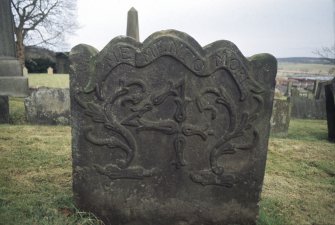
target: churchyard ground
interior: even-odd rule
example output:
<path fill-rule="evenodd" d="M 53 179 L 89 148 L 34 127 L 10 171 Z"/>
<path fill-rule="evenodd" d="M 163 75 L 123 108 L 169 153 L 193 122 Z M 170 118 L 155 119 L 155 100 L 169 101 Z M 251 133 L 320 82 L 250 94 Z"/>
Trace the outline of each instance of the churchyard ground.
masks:
<path fill-rule="evenodd" d="M 70 224 L 102 224 L 93 215 L 82 212 L 75 207 L 72 200 L 71 141 L 70 126 L 34 126 L 25 124 L 23 101 L 18 98 L 10 98 L 11 122 L 18 125 L 0 125 L 0 224 L 8 225 L 27 224 Z M 269 143 L 269 150 L 261 202 L 261 207 L 258 225 L 309 225 L 329 225 L 334 224 L 335 206 L 335 157 L 334 144 L 327 142 L 327 132 L 326 121 L 320 120 L 292 120 L 287 138 L 277 137 L 271 137 Z M 53 87 L 68 87 L 68 76 L 29 75 L 30 87 L 48 86 Z"/>
<path fill-rule="evenodd" d="M 73 206 L 71 184 L 71 168 L 70 127 L 63 126 L 0 125 L 0 224 L 8 225 L 27 224 L 82 224 L 100 224 L 92 215 L 81 212 Z M 284 138 L 270 137 L 269 151 L 264 185 L 262 195 L 259 225 L 291 225 L 300 224 L 329 225 L 333 224 L 335 209 L 334 201 L 335 197 L 335 157 L 334 144 L 328 143 L 326 139 L 326 122 L 315 120 L 292 120 L 288 137 Z"/>

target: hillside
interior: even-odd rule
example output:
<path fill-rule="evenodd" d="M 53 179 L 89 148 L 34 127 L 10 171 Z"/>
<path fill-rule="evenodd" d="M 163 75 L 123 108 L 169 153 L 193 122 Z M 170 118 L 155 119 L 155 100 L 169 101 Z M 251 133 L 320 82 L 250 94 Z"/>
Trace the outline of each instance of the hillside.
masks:
<path fill-rule="evenodd" d="M 278 62 L 281 63 L 295 63 L 312 64 L 330 64 L 328 60 L 324 58 L 310 57 L 290 57 L 286 58 L 277 58 Z"/>

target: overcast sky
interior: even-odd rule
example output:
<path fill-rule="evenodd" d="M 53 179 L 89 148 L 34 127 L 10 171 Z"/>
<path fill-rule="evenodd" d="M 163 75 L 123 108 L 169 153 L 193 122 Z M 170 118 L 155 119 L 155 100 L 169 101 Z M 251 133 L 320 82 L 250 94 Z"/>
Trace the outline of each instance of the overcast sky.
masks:
<path fill-rule="evenodd" d="M 113 38 L 119 35 L 125 35 L 127 11 L 133 6 L 139 11 L 140 40 L 142 41 L 155 31 L 170 29 L 174 29 L 186 32 L 194 38 L 203 46 L 220 39 L 230 40 L 236 44 L 245 56 L 266 52 L 270 53 L 277 57 L 314 56 L 313 50 L 326 46 L 334 45 L 334 0 L 163 0 L 78 0 L 78 21 L 81 27 L 75 36 L 69 37 L 69 42 L 72 47 L 80 43 L 90 44 L 100 50 Z"/>

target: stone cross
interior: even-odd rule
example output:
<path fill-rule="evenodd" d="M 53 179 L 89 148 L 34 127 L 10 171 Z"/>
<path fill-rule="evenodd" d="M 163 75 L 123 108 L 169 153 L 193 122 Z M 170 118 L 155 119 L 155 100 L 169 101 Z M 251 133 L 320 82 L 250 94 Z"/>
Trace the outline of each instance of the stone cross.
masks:
<path fill-rule="evenodd" d="M 138 14 L 137 10 L 133 7 L 128 11 L 127 24 L 127 36 L 134 38 L 137 41 L 139 41 L 139 27 L 138 18 Z"/>
<path fill-rule="evenodd" d="M 0 99 L 0 123 L 4 123 L 8 122 L 9 111 L 8 100 L 8 96 L 17 96 L 22 97 L 27 95 L 28 91 L 28 79 L 22 76 L 22 70 L 21 66 L 19 62 L 15 57 L 15 46 L 13 26 L 13 17 L 11 11 L 10 4 L 10 0 L 0 0 Z"/>

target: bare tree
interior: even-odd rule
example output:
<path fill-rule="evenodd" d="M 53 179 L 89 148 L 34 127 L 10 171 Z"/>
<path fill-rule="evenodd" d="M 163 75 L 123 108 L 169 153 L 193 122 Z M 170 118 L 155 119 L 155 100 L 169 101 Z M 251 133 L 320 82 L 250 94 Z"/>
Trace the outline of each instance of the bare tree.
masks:
<path fill-rule="evenodd" d="M 335 64 L 335 45 L 331 46 L 333 47 L 323 47 L 320 49 L 314 51 L 313 53 L 317 55 L 327 61 L 332 64 Z"/>
<path fill-rule="evenodd" d="M 12 9 L 14 17 L 15 25 L 14 31 L 16 38 L 16 42 L 17 56 L 23 66 L 25 58 L 24 55 L 24 46 L 27 45 L 34 46 L 38 45 L 44 47 L 51 47 L 53 48 L 60 47 L 65 44 L 65 34 L 73 34 L 78 27 L 76 20 L 76 0 L 11 0 Z"/>

